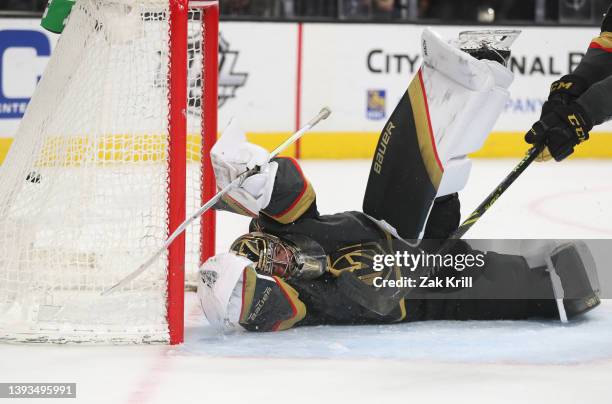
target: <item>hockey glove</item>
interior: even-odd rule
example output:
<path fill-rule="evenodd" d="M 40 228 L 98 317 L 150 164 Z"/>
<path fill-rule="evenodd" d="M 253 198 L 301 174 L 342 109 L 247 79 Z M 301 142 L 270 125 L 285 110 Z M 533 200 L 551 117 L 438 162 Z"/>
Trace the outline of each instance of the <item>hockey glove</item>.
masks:
<path fill-rule="evenodd" d="M 261 147 L 247 142 L 243 131 L 232 121 L 221 137 L 213 147 L 211 151 L 211 158 L 218 189 L 222 189 L 244 172 L 255 167 L 259 167 L 259 172 L 247 178 L 237 187 L 223 197 L 224 205 L 215 207 L 228 210 L 237 213 L 255 217 L 263 209 L 269 204 L 279 163 L 273 162 L 268 162 L 269 153 Z"/>
<path fill-rule="evenodd" d="M 298 292 L 281 278 L 263 275 L 258 273 L 253 262 L 244 257 L 238 256 L 232 253 L 224 253 L 215 256 L 207 260 L 200 268 L 198 280 L 198 295 L 204 314 L 212 326 L 220 330 L 238 325 L 250 331 L 279 331 L 289 329 L 306 317 L 306 307 L 299 297 Z"/>
<path fill-rule="evenodd" d="M 574 152 L 574 147 L 589 138 L 589 132 L 593 126 L 591 120 L 581 106 L 577 102 L 573 102 L 567 105 L 560 104 L 556 105 L 539 121 L 535 123 L 529 132 L 525 135 L 525 142 L 532 144 L 544 144 L 546 147 L 540 155 L 537 161 L 547 161 L 553 158 L 557 161 L 563 160 Z"/>
<path fill-rule="evenodd" d="M 573 74 L 569 74 L 552 83 L 548 99 L 543 105 L 540 119 L 552 112 L 553 112 L 554 108 L 560 105 L 567 105 L 574 101 L 588 89 L 589 85 L 587 81 L 581 77 Z"/>

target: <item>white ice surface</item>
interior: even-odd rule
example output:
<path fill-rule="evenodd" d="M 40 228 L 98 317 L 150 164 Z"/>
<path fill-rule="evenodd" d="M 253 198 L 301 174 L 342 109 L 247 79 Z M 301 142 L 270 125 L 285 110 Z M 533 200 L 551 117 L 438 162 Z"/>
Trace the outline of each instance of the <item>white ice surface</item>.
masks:
<path fill-rule="evenodd" d="M 103 347 L 99 346 L 44 346 L 0 345 L 0 382 L 78 382 L 78 399 L 64 402 L 101 403 L 232 403 L 236 402 L 295 403 L 374 403 L 391 401 L 434 403 L 612 403 L 612 301 L 608 301 L 579 321 L 566 325 L 555 322 L 433 322 L 379 326 L 298 328 L 282 333 L 254 334 L 239 331 L 219 335 L 206 325 L 194 294 L 188 294 L 186 305 L 186 343 L 178 347 L 152 346 Z M 612 238 L 612 161 L 569 161 L 562 164 L 547 163 L 532 166 L 469 233 L 471 238 Z M 302 165 L 317 191 L 320 212 L 327 213 L 360 208 L 369 168 L 367 161 L 307 162 Z M 479 203 L 516 162 L 477 160 L 474 165 L 473 175 L 461 198 L 464 216 Z M 248 220 L 230 215 L 219 214 L 218 250 L 226 249 L 235 238 L 246 231 Z"/>

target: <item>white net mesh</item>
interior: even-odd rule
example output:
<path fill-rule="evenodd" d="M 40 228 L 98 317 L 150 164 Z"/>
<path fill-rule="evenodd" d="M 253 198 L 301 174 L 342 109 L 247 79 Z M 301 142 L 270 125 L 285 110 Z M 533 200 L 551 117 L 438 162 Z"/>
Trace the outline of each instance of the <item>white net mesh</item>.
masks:
<path fill-rule="evenodd" d="M 168 108 L 169 13 L 167 0 L 110 1 L 106 0 L 79 0 L 33 97 L 6 160 L 0 169 L 0 299 L 0 340 L 10 341 L 87 342 L 167 342 L 169 337 L 166 316 L 167 256 L 160 257 L 144 274 L 117 293 L 102 297 L 100 293 L 134 270 L 161 245 L 167 236 Z M 201 158 L 201 116 L 202 24 L 200 11 L 190 10 L 189 88 L 187 213 L 200 206 Z M 192 273 L 197 269 L 201 229 L 197 225 L 188 230 L 186 266 Z"/>

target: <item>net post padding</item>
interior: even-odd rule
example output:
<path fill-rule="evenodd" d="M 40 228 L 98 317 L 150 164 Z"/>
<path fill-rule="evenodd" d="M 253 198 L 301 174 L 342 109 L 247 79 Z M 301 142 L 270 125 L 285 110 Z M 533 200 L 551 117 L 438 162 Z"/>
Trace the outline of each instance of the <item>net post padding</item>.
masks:
<path fill-rule="evenodd" d="M 204 37 L 202 53 L 204 59 L 202 76 L 204 105 L 202 123 L 203 145 L 202 159 L 203 173 L 213 173 L 210 151 L 217 138 L 218 75 L 218 40 L 219 34 L 218 30 L 219 10 L 217 2 L 209 2 L 203 8 L 204 16 L 203 21 Z M 216 229 L 216 211 L 212 209 L 203 214 L 201 221 L 201 237 L 202 245 L 200 255 L 200 265 L 215 254 L 215 245 L 216 241 L 215 232 L 208 229 Z M 217 191 L 214 175 L 203 175 L 202 182 L 202 201 L 205 202 L 211 199 Z"/>
<path fill-rule="evenodd" d="M 187 119 L 186 115 L 187 107 L 187 75 L 188 65 L 187 61 L 188 25 L 188 0 L 169 0 L 170 23 L 169 98 L 169 128 L 168 189 L 168 233 L 171 234 L 185 219 L 186 177 Z M 185 234 L 181 234 L 168 249 L 168 258 L 167 283 L 168 293 L 167 318 L 170 335 L 170 344 L 183 343 L 184 313 L 185 241 Z"/>

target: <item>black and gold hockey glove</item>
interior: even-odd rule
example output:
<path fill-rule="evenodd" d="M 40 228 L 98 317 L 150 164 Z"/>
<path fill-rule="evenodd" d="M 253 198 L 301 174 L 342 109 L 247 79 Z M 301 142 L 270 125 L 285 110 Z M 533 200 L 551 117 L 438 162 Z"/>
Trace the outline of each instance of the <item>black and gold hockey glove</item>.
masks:
<path fill-rule="evenodd" d="M 549 97 L 543 105 L 540 119 L 552 112 L 556 106 L 563 105 L 567 105 L 574 101 L 588 89 L 589 83 L 583 78 L 574 74 L 569 74 L 552 83 L 550 89 Z"/>
<path fill-rule="evenodd" d="M 529 132 L 525 135 L 525 142 L 532 144 L 544 144 L 546 147 L 542 153 L 538 157 L 538 161 L 547 161 L 553 158 L 557 161 L 563 160 L 574 152 L 574 147 L 589 138 L 589 132 L 593 126 L 592 122 L 580 104 L 572 101 L 569 105 L 559 104 L 552 106 L 549 113 L 544 116 L 541 120 L 535 123 Z"/>

